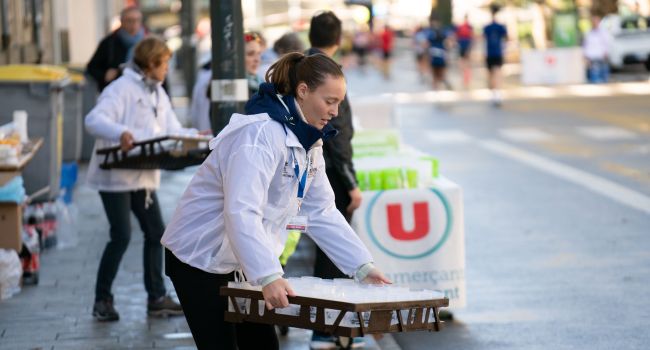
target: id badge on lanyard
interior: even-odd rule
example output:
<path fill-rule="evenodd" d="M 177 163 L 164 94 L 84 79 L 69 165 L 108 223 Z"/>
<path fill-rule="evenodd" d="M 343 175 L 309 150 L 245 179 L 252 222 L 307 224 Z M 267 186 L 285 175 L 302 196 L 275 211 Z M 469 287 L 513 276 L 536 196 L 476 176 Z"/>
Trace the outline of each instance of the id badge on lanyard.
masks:
<path fill-rule="evenodd" d="M 308 172 L 309 172 L 310 161 L 307 157 L 306 168 L 301 176 L 298 163 L 295 154 L 292 149 L 292 153 L 294 160 L 294 172 L 299 182 L 298 185 L 297 197 L 298 203 L 298 210 L 296 214 L 290 218 L 288 222 L 286 227 L 287 231 L 299 231 L 306 234 L 308 225 L 308 219 L 306 215 L 301 215 L 300 211 L 306 185 Z"/>

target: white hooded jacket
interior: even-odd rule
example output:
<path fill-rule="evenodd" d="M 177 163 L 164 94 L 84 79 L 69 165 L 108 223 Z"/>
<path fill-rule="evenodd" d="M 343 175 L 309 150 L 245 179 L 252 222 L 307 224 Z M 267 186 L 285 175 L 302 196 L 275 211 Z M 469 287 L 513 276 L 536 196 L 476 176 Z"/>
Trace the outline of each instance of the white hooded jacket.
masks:
<path fill-rule="evenodd" d="M 197 130 L 183 128 L 177 119 L 168 97 L 160 83 L 156 84 L 153 91 L 144 83 L 142 75 L 130 68 L 126 68 L 123 75 L 118 79 L 107 86 L 100 96 L 96 105 L 85 118 L 85 126 L 89 133 L 97 137 L 88 170 L 88 185 L 97 190 L 110 192 L 139 190 L 143 189 L 154 190 L 158 188 L 160 183 L 160 170 L 101 170 L 99 165 L 103 158 L 95 153 L 98 149 L 119 145 L 120 137 L 124 131 L 129 131 L 137 141 L 169 134 L 196 134 Z"/>
<path fill-rule="evenodd" d="M 298 211 L 298 181 L 294 171 L 294 153 L 298 163 L 301 175 L 310 161 L 304 198 L 299 214 L 308 216 L 308 234 L 343 272 L 351 276 L 363 265 L 372 261 L 370 253 L 334 205 L 334 194 L 326 176 L 320 139 L 307 153 L 293 132 L 270 118 L 267 113 L 251 115 L 234 114 L 226 128 L 210 142 L 211 154 L 199 168 L 182 197 L 161 241 L 180 261 L 210 273 L 226 274 L 241 268 L 249 281 L 256 283 L 269 276 L 284 273 L 278 259 L 286 241 L 286 224 Z"/>

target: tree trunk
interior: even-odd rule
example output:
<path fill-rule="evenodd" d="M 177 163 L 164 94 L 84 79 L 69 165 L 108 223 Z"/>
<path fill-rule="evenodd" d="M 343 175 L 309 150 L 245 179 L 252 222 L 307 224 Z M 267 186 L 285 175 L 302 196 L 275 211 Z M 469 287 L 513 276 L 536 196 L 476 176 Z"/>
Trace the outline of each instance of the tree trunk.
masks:
<path fill-rule="evenodd" d="M 602 16 L 612 13 L 618 13 L 618 0 L 593 0 L 592 5 L 592 14 Z"/>

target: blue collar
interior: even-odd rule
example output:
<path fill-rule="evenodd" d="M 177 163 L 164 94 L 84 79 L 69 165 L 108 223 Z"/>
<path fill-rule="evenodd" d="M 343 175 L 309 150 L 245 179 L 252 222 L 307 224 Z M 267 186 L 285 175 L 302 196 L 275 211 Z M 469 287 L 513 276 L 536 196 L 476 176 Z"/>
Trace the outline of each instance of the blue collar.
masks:
<path fill-rule="evenodd" d="M 325 140 L 336 135 L 338 131 L 328 124 L 321 131 L 310 125 L 303 120 L 295 105 L 295 99 L 293 95 L 288 95 L 282 96 L 282 103 L 278 95 L 275 86 L 271 83 L 261 83 L 259 90 L 246 104 L 245 109 L 245 114 L 253 114 L 266 113 L 274 120 L 282 124 L 294 133 L 303 147 L 307 151 L 321 138 Z"/>

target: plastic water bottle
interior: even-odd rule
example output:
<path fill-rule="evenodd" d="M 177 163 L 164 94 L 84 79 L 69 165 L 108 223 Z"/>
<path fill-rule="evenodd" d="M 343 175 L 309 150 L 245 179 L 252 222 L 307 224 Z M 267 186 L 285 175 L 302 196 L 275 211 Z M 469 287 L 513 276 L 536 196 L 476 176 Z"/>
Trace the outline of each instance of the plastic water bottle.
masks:
<path fill-rule="evenodd" d="M 44 240 L 44 244 L 45 248 L 50 248 L 56 246 L 57 242 L 56 229 L 57 224 L 55 207 L 52 203 L 48 202 L 43 204 L 43 214 Z"/>
<path fill-rule="evenodd" d="M 33 227 L 38 236 L 39 247 L 43 248 L 43 227 L 44 213 L 39 205 L 30 206 L 30 215 L 28 218 L 28 226 Z"/>

